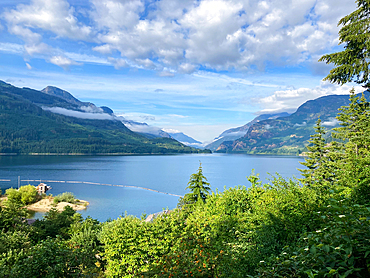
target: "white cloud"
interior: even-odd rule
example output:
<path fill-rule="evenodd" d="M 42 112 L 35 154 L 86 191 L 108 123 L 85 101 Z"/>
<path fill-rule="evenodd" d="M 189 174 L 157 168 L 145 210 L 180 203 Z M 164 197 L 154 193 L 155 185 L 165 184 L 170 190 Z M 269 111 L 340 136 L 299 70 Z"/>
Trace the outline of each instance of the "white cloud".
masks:
<path fill-rule="evenodd" d="M 257 100 L 263 109 L 259 113 L 284 112 L 291 112 L 295 111 L 295 109 L 308 100 L 315 99 L 322 96 L 337 94 L 338 95 L 345 94 L 349 94 L 349 92 L 352 87 L 348 85 L 338 86 L 340 85 L 331 84 L 327 82 L 321 82 L 320 86 L 318 86 L 312 89 L 308 88 L 291 89 L 287 90 L 279 91 L 275 91 L 272 95 Z M 363 91 L 363 88 L 360 86 L 356 86 L 355 89 L 358 93 Z"/>
<path fill-rule="evenodd" d="M 26 63 L 26 65 L 27 69 L 32 70 L 32 66 L 28 63 Z"/>
<path fill-rule="evenodd" d="M 183 64 L 179 65 L 179 71 L 182 73 L 192 73 L 196 70 L 196 66 L 188 63 Z"/>
<path fill-rule="evenodd" d="M 333 118 L 329 118 L 328 121 L 322 122 L 322 125 L 325 126 L 329 126 L 331 127 L 339 124 L 339 121 L 337 119 Z"/>
<path fill-rule="evenodd" d="M 108 60 L 114 67 L 115 69 L 119 69 L 124 67 L 128 67 L 128 65 L 126 61 L 127 60 L 121 59 L 120 59 L 109 57 Z"/>
<path fill-rule="evenodd" d="M 169 129 L 163 128 L 162 130 L 167 133 L 174 133 L 172 134 L 177 133 L 181 133 L 181 131 L 174 129 Z"/>
<path fill-rule="evenodd" d="M 105 113 L 88 113 L 77 111 L 67 109 L 59 107 L 42 107 L 43 110 L 46 110 L 51 112 L 54 113 L 76 118 L 87 119 L 106 120 L 116 120 L 116 117 L 113 116 Z"/>
<path fill-rule="evenodd" d="M 100 108 L 95 106 L 96 105 L 92 106 L 82 106 L 79 108 L 87 113 L 104 113 L 103 109 Z"/>
<path fill-rule="evenodd" d="M 13 43 L 0 43 L 0 51 L 2 52 L 16 54 L 22 54 L 24 51 L 24 47 L 22 45 Z"/>
<path fill-rule="evenodd" d="M 52 32 L 60 37 L 65 37 L 77 40 L 84 40 L 88 39 L 92 31 L 91 27 L 81 24 L 75 16 L 75 9 L 69 5 L 67 1 L 63 0 L 32 0 L 29 5 L 20 4 L 14 9 L 3 13 L 3 17 L 7 21 L 10 31 L 26 39 L 26 41 L 31 41 L 33 42 L 41 40 L 41 35 L 36 33 L 36 29 L 41 29 Z"/>
<path fill-rule="evenodd" d="M 92 43 L 91 49 L 107 56 L 117 52 L 128 66 L 162 71 L 166 67 L 170 73 L 164 71 L 159 75 L 170 75 L 175 71 L 191 73 L 200 67 L 222 70 L 232 69 L 243 70 L 256 67 L 263 69 L 267 62 L 279 65 L 296 65 L 302 63 L 312 63 L 314 70 L 317 66 L 316 58 L 336 46 L 338 42 L 338 20 L 355 9 L 354 0 L 269 0 L 263 1 L 229 0 L 204 0 L 200 1 L 182 0 L 163 0 L 154 2 L 141 0 L 91 0 L 91 6 L 86 6 L 84 13 L 80 13 L 65 0 L 33 0 L 28 4 L 22 4 L 11 10 L 6 11 L 1 15 L 7 24 L 9 32 L 22 38 L 26 44 L 25 49 L 29 55 L 49 53 L 49 56 L 57 56 L 55 49 L 45 45 L 44 38 L 54 34 L 53 40 L 68 39 Z M 120 64 L 114 64 L 119 69 Z M 62 53 L 67 50 L 59 49 Z"/>
<path fill-rule="evenodd" d="M 174 73 L 167 70 L 164 70 L 160 72 L 159 73 L 158 75 L 162 77 L 172 77 L 176 75 Z"/>
<path fill-rule="evenodd" d="M 80 63 L 78 63 L 66 57 L 60 56 L 52 56 L 49 61 L 53 64 L 54 64 L 61 67 L 65 69 L 67 69 L 72 65 L 80 65 Z"/>
<path fill-rule="evenodd" d="M 161 129 L 157 127 L 143 124 L 143 125 L 131 123 L 124 122 L 125 126 L 130 129 L 130 130 L 135 132 L 146 133 L 155 135 L 160 136 L 161 133 L 163 133 Z"/>

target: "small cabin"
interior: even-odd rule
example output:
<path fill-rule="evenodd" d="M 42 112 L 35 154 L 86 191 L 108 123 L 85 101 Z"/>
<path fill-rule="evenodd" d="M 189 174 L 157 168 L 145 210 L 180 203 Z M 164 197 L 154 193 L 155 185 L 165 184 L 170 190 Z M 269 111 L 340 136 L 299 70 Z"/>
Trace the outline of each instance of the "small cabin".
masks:
<path fill-rule="evenodd" d="M 40 183 L 37 187 L 36 185 L 36 189 L 39 195 L 40 195 L 47 192 L 47 191 L 51 189 L 51 187 L 46 184 L 42 183 Z"/>

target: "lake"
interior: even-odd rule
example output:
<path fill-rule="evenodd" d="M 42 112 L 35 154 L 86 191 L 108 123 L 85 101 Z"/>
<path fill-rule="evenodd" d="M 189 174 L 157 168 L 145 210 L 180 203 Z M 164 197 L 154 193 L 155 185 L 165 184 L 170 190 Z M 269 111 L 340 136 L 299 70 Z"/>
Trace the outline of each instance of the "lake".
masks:
<path fill-rule="evenodd" d="M 185 154 L 183 155 L 133 156 L 0 156 L 0 185 L 4 194 L 6 188 L 18 186 L 18 175 L 21 180 L 21 185 L 31 184 L 36 185 L 40 182 L 28 182 L 24 180 L 40 180 L 63 181 L 61 182 L 47 182 L 52 188 L 48 193 L 55 195 L 64 192 L 73 192 L 77 198 L 89 201 L 90 204 L 86 210 L 80 212 L 84 217 L 90 216 L 102 222 L 110 218 L 115 219 L 125 213 L 139 217 L 144 213 L 149 214 L 157 212 L 163 209 L 176 207 L 179 197 L 171 195 L 130 187 L 118 187 L 98 184 L 104 184 L 142 187 L 182 196 L 187 193 L 186 188 L 190 175 L 197 171 L 200 163 L 202 163 L 203 173 L 211 184 L 212 191 L 240 185 L 250 186 L 246 176 L 250 175 L 253 168 L 259 174 L 262 180 L 266 182 L 269 176 L 267 173 L 278 173 L 285 177 L 301 177 L 297 168 L 305 168 L 298 163 L 305 160 L 301 157 L 285 156 L 266 156 L 235 154 Z M 35 217 L 39 217 L 42 215 L 37 213 Z"/>

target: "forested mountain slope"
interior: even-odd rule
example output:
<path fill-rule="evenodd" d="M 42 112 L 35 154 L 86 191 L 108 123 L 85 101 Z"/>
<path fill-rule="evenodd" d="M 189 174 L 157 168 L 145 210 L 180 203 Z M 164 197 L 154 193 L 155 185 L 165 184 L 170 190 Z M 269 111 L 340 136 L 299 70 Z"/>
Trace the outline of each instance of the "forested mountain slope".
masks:
<path fill-rule="evenodd" d="M 26 88 L 18 88 L 0 81 L 0 153 L 15 153 L 19 154 L 40 153 L 82 153 L 86 154 L 107 153 L 163 153 L 198 152 L 198 150 L 188 147 L 170 138 L 161 138 L 149 139 L 131 131 L 120 121 L 113 119 L 106 120 L 84 119 L 61 115 L 42 109 L 43 106 L 56 106 L 68 109 L 78 110 L 78 105 L 69 102 L 57 96 L 49 95 L 39 91 Z"/>
<path fill-rule="evenodd" d="M 302 152 L 310 139 L 310 135 L 314 133 L 314 126 L 319 116 L 322 121 L 323 126 L 328 130 L 327 137 L 329 137 L 333 128 L 339 125 L 335 118 L 340 107 L 349 104 L 349 95 L 329 95 L 313 100 L 308 101 L 300 106 L 295 113 L 288 116 L 275 119 L 268 119 L 256 122 L 250 126 L 244 136 L 233 141 L 224 141 L 217 149 L 218 152 L 248 153 L 271 154 L 296 154 Z M 369 99 L 370 94 L 367 90 L 364 94 L 366 98 Z"/>

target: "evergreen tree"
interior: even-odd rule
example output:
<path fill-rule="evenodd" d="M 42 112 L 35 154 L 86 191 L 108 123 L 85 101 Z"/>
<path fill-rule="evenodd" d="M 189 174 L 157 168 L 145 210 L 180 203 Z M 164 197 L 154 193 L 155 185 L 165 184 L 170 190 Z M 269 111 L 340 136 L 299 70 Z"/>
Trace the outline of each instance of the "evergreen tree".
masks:
<path fill-rule="evenodd" d="M 341 127 L 335 129 L 336 133 L 333 135 L 337 138 L 341 139 L 344 143 L 343 159 L 339 162 L 339 166 L 342 170 L 340 173 L 340 177 L 341 185 L 352 188 L 354 197 L 358 202 L 363 203 L 370 199 L 370 144 L 370 123 L 369 119 L 370 113 L 370 104 L 363 95 L 360 97 L 356 96 L 353 89 L 351 89 L 350 104 L 347 106 L 341 107 L 337 118 L 340 122 Z"/>
<path fill-rule="evenodd" d="M 311 138 L 307 147 L 308 151 L 308 156 L 309 157 L 305 158 L 305 162 L 299 162 L 303 165 L 307 167 L 307 169 L 299 169 L 299 170 L 304 178 L 300 179 L 302 183 L 308 186 L 313 186 L 321 190 L 325 190 L 333 186 L 336 180 L 337 173 L 338 171 L 337 162 L 340 158 L 338 154 L 339 147 L 337 142 L 333 141 L 327 144 L 324 137 L 326 133 L 325 128 L 321 124 L 321 119 L 319 118 L 316 123 L 315 130 L 315 134 L 310 136 Z"/>
<path fill-rule="evenodd" d="M 307 185 L 311 185 L 315 183 L 317 178 L 315 173 L 319 167 L 321 167 L 324 158 L 325 152 L 325 141 L 324 136 L 326 132 L 324 128 L 321 124 L 321 119 L 319 118 L 316 123 L 315 130 L 315 134 L 310 136 L 309 145 L 307 146 L 308 152 L 308 156 L 305 160 L 305 162 L 299 162 L 303 165 L 307 167 L 307 169 L 299 169 L 299 170 L 304 178 L 300 180 Z"/>
<path fill-rule="evenodd" d="M 208 195 L 211 188 L 209 187 L 210 183 L 207 182 L 207 178 L 203 175 L 201 162 L 197 172 L 197 173 L 191 175 L 190 179 L 188 183 L 188 187 L 185 189 L 190 189 L 191 193 L 186 194 L 184 198 L 185 199 L 189 202 L 193 204 L 196 203 L 205 203 Z"/>
<path fill-rule="evenodd" d="M 344 44 L 344 50 L 340 52 L 325 55 L 321 57 L 319 61 L 324 61 L 328 64 L 333 63 L 335 67 L 330 72 L 328 76 L 323 80 L 328 80 L 333 83 L 337 83 L 342 85 L 348 82 L 355 82 L 369 88 L 370 84 L 369 76 L 370 54 L 370 2 L 369 0 L 356 0 L 357 6 L 357 10 L 339 20 L 338 26 L 343 25 L 339 32 L 339 44 Z"/>

